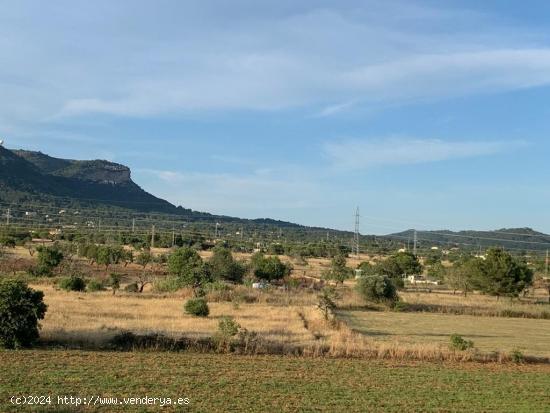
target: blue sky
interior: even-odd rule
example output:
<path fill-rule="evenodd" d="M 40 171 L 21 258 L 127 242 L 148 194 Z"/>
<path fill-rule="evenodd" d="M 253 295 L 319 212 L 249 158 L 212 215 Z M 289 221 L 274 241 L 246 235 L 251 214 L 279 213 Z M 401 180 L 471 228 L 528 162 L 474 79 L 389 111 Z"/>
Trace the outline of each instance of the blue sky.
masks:
<path fill-rule="evenodd" d="M 381 234 L 414 227 L 421 229 L 491 229 L 528 226 L 548 232 L 550 125 L 550 6 L 549 2 L 485 1 L 242 1 L 8 1 L 0 0 L 0 134 L 11 148 L 35 149 L 59 157 L 108 159 L 131 166 L 134 180 L 148 191 L 191 209 L 250 218 L 269 217 L 307 224 L 352 230 L 354 208 L 359 205 L 363 216 L 361 232 Z"/>

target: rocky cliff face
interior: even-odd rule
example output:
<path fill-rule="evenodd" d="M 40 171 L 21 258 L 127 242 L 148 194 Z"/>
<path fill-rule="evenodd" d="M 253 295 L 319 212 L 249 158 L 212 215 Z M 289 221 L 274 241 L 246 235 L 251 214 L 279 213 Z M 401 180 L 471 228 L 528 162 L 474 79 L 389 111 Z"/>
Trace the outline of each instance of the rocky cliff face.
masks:
<path fill-rule="evenodd" d="M 123 165 L 103 160 L 98 160 L 86 161 L 62 159 L 52 157 L 39 152 L 18 150 L 13 152 L 34 165 L 43 173 L 86 181 L 104 184 L 115 185 L 126 184 L 131 182 L 131 172 L 129 168 Z"/>

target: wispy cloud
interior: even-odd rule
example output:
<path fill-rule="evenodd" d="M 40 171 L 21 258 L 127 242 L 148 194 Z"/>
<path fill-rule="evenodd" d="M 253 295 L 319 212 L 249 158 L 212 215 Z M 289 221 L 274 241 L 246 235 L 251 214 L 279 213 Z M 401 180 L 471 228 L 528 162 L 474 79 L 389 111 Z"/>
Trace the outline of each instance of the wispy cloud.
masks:
<path fill-rule="evenodd" d="M 491 141 L 446 141 L 438 139 L 413 139 L 392 138 L 388 139 L 360 140 L 352 140 L 336 143 L 325 143 L 324 152 L 334 167 L 339 169 L 352 170 L 363 169 L 371 167 L 391 165 L 416 164 L 491 155 L 525 145 L 527 143 L 520 141 L 509 142 Z"/>
<path fill-rule="evenodd" d="M 550 51 L 543 34 L 505 25 L 490 17 L 460 9 L 431 7 L 415 2 L 390 2 L 378 0 L 344 3 L 337 1 L 309 2 L 279 1 L 276 7 L 237 1 L 226 7 L 212 1 L 167 3 L 171 7 L 157 7 L 151 3 L 122 1 L 102 3 L 102 7 L 96 8 L 69 1 L 60 1 L 49 7 L 50 14 L 46 20 L 42 9 L 25 2 L 7 5 L 0 21 L 4 35 L 0 41 L 6 62 L 0 67 L 0 81 L 3 91 L 0 112 L 7 121 L 22 122 L 34 119 L 60 119 L 98 114 L 145 117 L 212 111 L 318 108 L 327 102 L 336 102 L 320 110 L 318 116 L 329 116 L 369 104 L 414 101 L 420 99 L 443 99 L 451 96 L 550 85 Z"/>

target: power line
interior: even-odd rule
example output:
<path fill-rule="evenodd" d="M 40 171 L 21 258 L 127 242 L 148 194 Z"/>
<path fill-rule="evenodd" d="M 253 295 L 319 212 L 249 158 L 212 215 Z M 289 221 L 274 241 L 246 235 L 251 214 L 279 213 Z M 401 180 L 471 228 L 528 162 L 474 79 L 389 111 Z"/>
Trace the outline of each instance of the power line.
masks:
<path fill-rule="evenodd" d="M 359 244 L 360 236 L 360 212 L 359 207 L 356 208 L 355 218 L 355 222 L 354 243 L 354 248 L 357 258 L 359 258 L 360 254 L 360 248 Z"/>

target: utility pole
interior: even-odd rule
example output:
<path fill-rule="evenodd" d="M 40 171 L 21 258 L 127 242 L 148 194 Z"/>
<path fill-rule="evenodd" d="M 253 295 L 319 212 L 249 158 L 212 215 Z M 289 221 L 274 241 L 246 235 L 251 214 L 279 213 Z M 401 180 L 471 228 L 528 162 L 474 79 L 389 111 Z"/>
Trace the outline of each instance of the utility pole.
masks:
<path fill-rule="evenodd" d="M 244 236 L 244 229 L 245 228 L 241 227 L 240 235 L 241 239 L 242 240 Z"/>
<path fill-rule="evenodd" d="M 6 226 L 9 226 L 10 224 L 11 209 L 9 208 L 7 209 L 6 220 Z"/>
<path fill-rule="evenodd" d="M 546 252 L 545 269 L 545 276 L 548 277 L 549 263 L 549 251 L 547 248 Z"/>
<path fill-rule="evenodd" d="M 175 229 L 173 226 L 172 233 L 172 248 L 174 248 L 175 244 Z"/>
<path fill-rule="evenodd" d="M 218 228 L 220 224 L 218 223 L 216 223 L 215 230 L 215 238 L 218 239 Z"/>
<path fill-rule="evenodd" d="M 132 221 L 132 233 L 136 232 L 135 231 L 135 218 L 133 218 Z"/>
<path fill-rule="evenodd" d="M 151 248 L 154 248 L 155 244 L 155 225 L 152 225 L 152 229 L 151 242 Z"/>
<path fill-rule="evenodd" d="M 417 243 L 418 239 L 417 236 L 417 232 L 415 228 L 414 233 L 414 240 L 413 253 L 416 257 L 417 253 Z"/>
<path fill-rule="evenodd" d="M 360 214 L 359 207 L 356 208 L 355 219 L 355 226 L 354 243 L 354 247 L 357 258 L 359 258 L 360 250 L 359 244 L 360 236 L 360 232 L 359 234 L 360 228 Z"/>
<path fill-rule="evenodd" d="M 98 232 L 101 232 L 101 219 L 99 219 L 98 226 Z"/>

